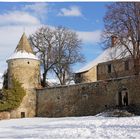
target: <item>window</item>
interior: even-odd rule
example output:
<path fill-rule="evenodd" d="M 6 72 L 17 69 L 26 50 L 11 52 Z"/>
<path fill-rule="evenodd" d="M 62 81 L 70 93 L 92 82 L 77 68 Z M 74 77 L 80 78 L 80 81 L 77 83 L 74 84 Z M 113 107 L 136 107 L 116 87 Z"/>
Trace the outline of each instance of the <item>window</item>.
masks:
<path fill-rule="evenodd" d="M 108 73 L 111 73 L 111 64 L 108 64 Z"/>
<path fill-rule="evenodd" d="M 129 61 L 125 61 L 125 65 L 124 63 L 125 67 L 126 72 L 128 69 L 129 71 Z"/>

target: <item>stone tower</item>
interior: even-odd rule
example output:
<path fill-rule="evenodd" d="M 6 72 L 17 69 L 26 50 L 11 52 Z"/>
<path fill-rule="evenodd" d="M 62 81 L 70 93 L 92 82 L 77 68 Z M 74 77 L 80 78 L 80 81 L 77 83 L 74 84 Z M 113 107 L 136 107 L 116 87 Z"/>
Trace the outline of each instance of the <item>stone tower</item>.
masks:
<path fill-rule="evenodd" d="M 26 91 L 26 96 L 24 97 L 22 102 L 19 108 L 15 109 L 16 110 L 11 111 L 11 118 L 30 117 L 32 117 L 36 115 L 36 90 L 35 90 L 40 84 L 40 63 L 39 59 L 35 56 L 27 38 L 24 32 L 13 54 L 7 61 L 8 65 L 8 87 L 10 88 L 12 85 L 12 77 L 15 77 L 22 85 Z"/>

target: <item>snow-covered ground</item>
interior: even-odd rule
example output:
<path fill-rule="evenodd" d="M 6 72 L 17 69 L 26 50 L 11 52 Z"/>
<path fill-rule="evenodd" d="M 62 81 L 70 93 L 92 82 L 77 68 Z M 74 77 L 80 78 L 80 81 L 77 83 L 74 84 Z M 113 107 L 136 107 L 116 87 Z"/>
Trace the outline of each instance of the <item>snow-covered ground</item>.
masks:
<path fill-rule="evenodd" d="M 106 138 L 104 139 L 113 138 L 126 138 L 124 139 L 133 138 L 140 138 L 140 117 L 119 117 L 121 118 L 115 117 L 103 117 L 89 116 L 87 117 L 75 117 L 55 118 L 27 118 L 21 119 L 1 120 L 0 123 L 0 138 L 50 138 L 48 139 L 57 138 Z"/>

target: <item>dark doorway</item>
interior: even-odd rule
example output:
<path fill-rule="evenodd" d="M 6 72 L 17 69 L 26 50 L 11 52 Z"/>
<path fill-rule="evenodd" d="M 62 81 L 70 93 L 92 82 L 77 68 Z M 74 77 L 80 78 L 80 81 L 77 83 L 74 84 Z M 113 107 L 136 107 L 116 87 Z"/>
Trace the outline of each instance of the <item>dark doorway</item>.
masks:
<path fill-rule="evenodd" d="M 21 118 L 25 118 L 25 112 L 21 112 Z"/>
<path fill-rule="evenodd" d="M 119 102 L 119 106 L 122 106 L 122 99 L 121 92 L 119 92 L 119 96 L 118 100 Z"/>
<path fill-rule="evenodd" d="M 128 106 L 128 91 L 126 89 L 121 91 L 120 90 L 118 98 L 119 104 L 119 106 Z"/>

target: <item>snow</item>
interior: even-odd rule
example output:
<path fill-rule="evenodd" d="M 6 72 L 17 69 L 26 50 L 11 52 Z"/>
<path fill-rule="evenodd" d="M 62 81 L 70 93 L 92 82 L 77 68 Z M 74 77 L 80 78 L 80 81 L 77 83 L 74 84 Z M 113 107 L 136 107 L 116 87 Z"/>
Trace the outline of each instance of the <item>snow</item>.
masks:
<path fill-rule="evenodd" d="M 7 59 L 9 60 L 13 59 L 22 58 L 32 59 L 39 60 L 37 57 L 37 56 L 34 55 L 34 54 L 23 51 L 20 51 L 16 52 L 16 51 Z"/>
<path fill-rule="evenodd" d="M 46 79 L 48 85 L 51 87 L 55 86 L 60 85 L 60 83 L 58 79 L 50 78 L 48 79 Z"/>
<path fill-rule="evenodd" d="M 0 88 L 1 90 L 3 86 L 3 82 L 1 81 L 0 81 Z"/>
<path fill-rule="evenodd" d="M 95 59 L 84 67 L 77 71 L 75 72 L 78 73 L 84 72 L 89 70 L 93 67 L 100 63 L 106 62 L 109 61 L 116 59 L 121 59 L 121 58 L 129 56 L 129 53 L 126 49 L 126 47 L 120 46 L 115 46 L 117 47 L 112 47 L 105 50 L 104 50 L 102 54 L 100 55 Z"/>
<path fill-rule="evenodd" d="M 0 74 L 0 89 L 2 89 L 3 83 L 3 77 L 2 79 L 3 74 L 1 72 Z"/>
<path fill-rule="evenodd" d="M 47 139 L 47 138 L 51 139 L 56 138 L 102 138 L 106 139 L 111 138 L 115 139 L 118 138 L 128 139 L 131 138 L 135 138 L 139 139 L 140 137 L 140 117 L 137 116 L 133 117 L 105 117 L 101 116 L 101 117 L 92 116 L 89 116 L 85 117 L 74 117 L 54 118 L 27 118 L 21 119 L 1 120 L 0 123 L 0 138 L 43 138 Z"/>

